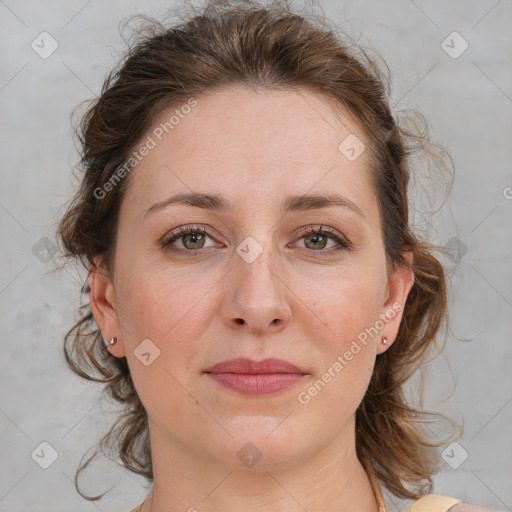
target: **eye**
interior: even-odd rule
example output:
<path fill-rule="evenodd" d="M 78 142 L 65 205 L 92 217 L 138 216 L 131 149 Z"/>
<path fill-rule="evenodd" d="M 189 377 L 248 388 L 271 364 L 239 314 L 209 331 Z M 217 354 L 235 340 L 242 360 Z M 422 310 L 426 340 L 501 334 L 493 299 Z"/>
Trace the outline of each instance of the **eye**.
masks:
<path fill-rule="evenodd" d="M 207 238 L 212 239 L 207 230 L 200 226 L 188 225 L 190 226 L 183 226 L 170 233 L 162 242 L 162 248 L 175 252 L 179 252 L 183 253 L 186 252 L 195 254 L 195 252 L 209 247 L 213 247 L 213 245 L 205 246 Z M 173 244 L 177 241 L 180 243 L 182 247 L 177 247 Z"/>
<path fill-rule="evenodd" d="M 169 251 L 193 256 L 205 249 L 216 247 L 215 243 L 206 246 L 207 239 L 214 241 L 212 237 L 204 227 L 195 225 L 189 225 L 180 227 L 170 233 L 161 243 L 163 249 Z M 351 249 L 352 245 L 346 238 L 334 231 L 326 228 L 309 226 L 301 229 L 299 233 L 302 237 L 298 239 L 303 241 L 303 248 L 312 253 L 317 253 L 328 254 L 339 251 L 347 251 Z M 330 242 L 334 245 L 328 246 Z"/>
<path fill-rule="evenodd" d="M 313 252 L 325 252 L 329 253 L 333 251 L 338 251 L 340 250 L 345 251 L 350 250 L 352 246 L 351 243 L 335 232 L 325 229 L 320 228 L 310 227 L 303 228 L 300 232 L 302 236 L 300 240 L 304 240 L 304 247 Z M 328 248 L 333 250 L 325 250 L 330 240 L 335 245 Z"/>

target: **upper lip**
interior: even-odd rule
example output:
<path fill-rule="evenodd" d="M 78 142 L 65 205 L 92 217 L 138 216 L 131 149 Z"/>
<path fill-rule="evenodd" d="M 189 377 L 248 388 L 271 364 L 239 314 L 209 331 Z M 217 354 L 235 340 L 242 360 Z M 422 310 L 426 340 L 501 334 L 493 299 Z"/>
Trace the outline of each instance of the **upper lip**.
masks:
<path fill-rule="evenodd" d="M 296 373 L 301 374 L 305 373 L 301 369 L 285 360 L 274 358 L 269 358 L 258 362 L 247 358 L 236 358 L 218 363 L 205 371 L 205 373 L 228 373 L 251 374 L 264 374 L 287 373 Z"/>

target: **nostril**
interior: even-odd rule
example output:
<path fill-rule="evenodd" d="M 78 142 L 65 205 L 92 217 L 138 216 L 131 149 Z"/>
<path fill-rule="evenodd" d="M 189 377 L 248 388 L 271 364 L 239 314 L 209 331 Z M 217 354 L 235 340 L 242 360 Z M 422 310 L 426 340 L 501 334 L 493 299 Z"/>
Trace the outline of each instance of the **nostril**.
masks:
<path fill-rule="evenodd" d="M 244 320 L 240 318 L 237 318 L 236 321 L 237 323 L 242 325 L 244 324 Z"/>

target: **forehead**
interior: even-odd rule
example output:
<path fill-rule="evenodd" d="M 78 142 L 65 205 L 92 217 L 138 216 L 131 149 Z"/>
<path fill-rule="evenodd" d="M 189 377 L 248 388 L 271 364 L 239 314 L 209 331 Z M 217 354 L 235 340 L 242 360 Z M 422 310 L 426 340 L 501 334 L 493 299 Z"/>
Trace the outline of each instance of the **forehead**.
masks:
<path fill-rule="evenodd" d="M 142 145 L 152 138 L 151 148 L 134 169 L 127 195 L 133 200 L 146 203 L 160 200 L 175 192 L 201 192 L 222 194 L 236 202 L 235 193 L 244 191 L 259 200 L 297 193 L 337 191 L 344 194 L 356 202 L 366 202 L 373 196 L 369 168 L 366 138 L 361 128 L 344 113 L 341 107 L 335 110 L 332 101 L 307 89 L 274 90 L 270 89 L 253 90 L 237 85 L 208 91 L 194 98 L 196 104 L 185 101 L 161 112 L 141 139 Z"/>

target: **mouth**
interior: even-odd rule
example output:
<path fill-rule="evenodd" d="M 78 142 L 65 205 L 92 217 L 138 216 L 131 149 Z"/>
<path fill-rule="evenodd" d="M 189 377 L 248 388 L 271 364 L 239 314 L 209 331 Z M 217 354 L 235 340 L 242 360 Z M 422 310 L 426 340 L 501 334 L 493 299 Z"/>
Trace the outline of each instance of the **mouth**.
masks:
<path fill-rule="evenodd" d="M 272 358 L 258 362 L 245 358 L 239 358 L 219 363 L 205 371 L 208 376 L 222 386 L 236 392 L 246 395 L 268 395 L 277 393 L 291 387 L 303 379 L 307 374 L 299 368 L 285 360 Z"/>

